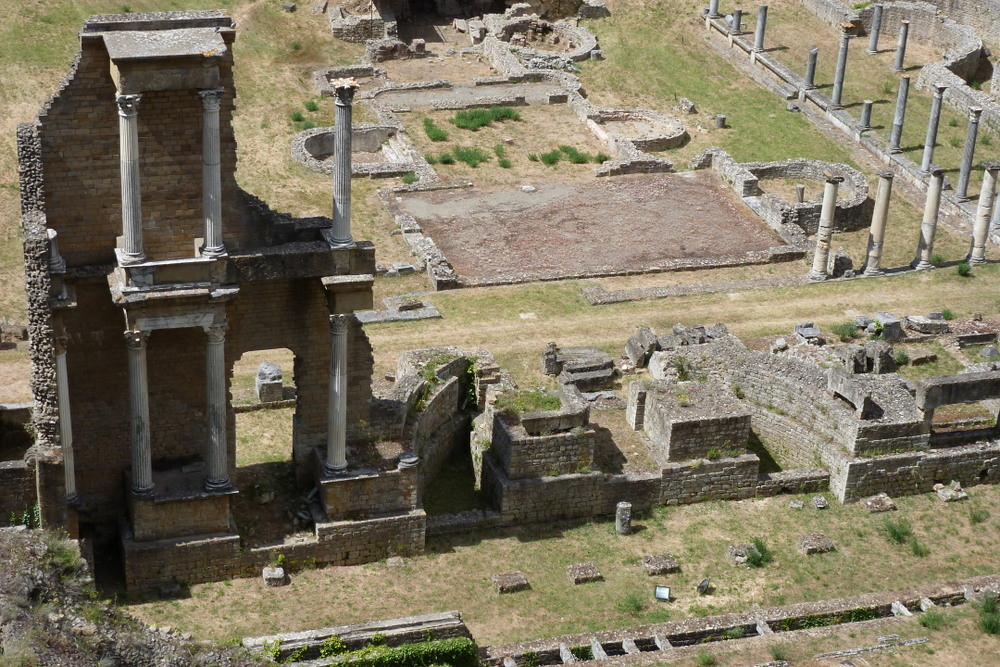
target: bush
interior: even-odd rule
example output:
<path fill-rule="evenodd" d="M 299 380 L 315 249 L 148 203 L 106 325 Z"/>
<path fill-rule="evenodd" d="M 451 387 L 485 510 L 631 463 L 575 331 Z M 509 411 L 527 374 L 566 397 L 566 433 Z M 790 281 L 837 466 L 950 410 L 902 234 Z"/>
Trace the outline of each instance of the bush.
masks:
<path fill-rule="evenodd" d="M 591 161 L 591 157 L 589 154 L 583 153 L 574 147 L 567 145 L 560 145 L 559 150 L 566 155 L 570 162 L 574 164 L 583 164 Z"/>
<path fill-rule="evenodd" d="M 477 147 L 469 147 L 457 146 L 453 148 L 453 152 L 455 159 L 465 163 L 475 169 L 480 164 L 490 160 L 489 154 L 485 151 Z"/>
<path fill-rule="evenodd" d="M 293 122 L 303 122 L 304 118 L 303 114 L 299 111 L 295 111 L 291 113 L 290 117 Z"/>
<path fill-rule="evenodd" d="M 300 131 L 312 129 L 316 127 L 315 123 L 308 121 L 303 121 L 299 127 Z"/>
<path fill-rule="evenodd" d="M 954 318 L 953 310 L 952 312 L 950 308 L 945 308 L 941 311 L 943 320 L 949 321 Z"/>
<path fill-rule="evenodd" d="M 742 638 L 744 635 L 744 631 L 742 627 L 738 626 L 726 629 L 723 633 L 723 637 L 728 640 L 733 640 Z"/>
<path fill-rule="evenodd" d="M 497 106 L 486 109 L 470 109 L 458 111 L 449 121 L 459 128 L 474 131 L 489 125 L 493 122 L 500 122 L 508 120 L 520 121 L 521 117 L 519 112 L 510 107 L 502 106 Z"/>
<path fill-rule="evenodd" d="M 318 109 L 318 105 L 316 101 L 312 100 L 307 100 L 304 104 L 304 108 L 308 111 L 312 112 L 316 112 Z"/>
<path fill-rule="evenodd" d="M 539 157 L 538 154 L 532 153 L 528 153 L 527 157 L 529 161 L 535 162 L 539 161 Z"/>
<path fill-rule="evenodd" d="M 933 254 L 930 261 L 932 265 L 936 267 L 940 267 L 944 265 L 945 261 L 944 257 L 939 254 Z"/>
<path fill-rule="evenodd" d="M 547 166 L 553 166 L 560 160 L 562 153 L 557 149 L 540 155 L 541 161 Z"/>
<path fill-rule="evenodd" d="M 785 644 L 772 644 L 769 648 L 772 659 L 776 661 L 782 661 L 787 660 L 788 652 L 788 646 Z"/>
<path fill-rule="evenodd" d="M 979 139 L 980 143 L 984 146 L 990 146 L 992 143 L 992 138 L 987 134 L 981 134 Z"/>
<path fill-rule="evenodd" d="M 425 159 L 430 165 L 434 165 L 439 163 L 439 158 L 432 154 L 425 155 Z"/>
<path fill-rule="evenodd" d="M 756 537 L 752 539 L 752 547 L 749 551 L 747 559 L 747 565 L 752 568 L 759 568 L 765 566 L 773 561 L 773 555 L 772 553 L 761 538 Z"/>
<path fill-rule="evenodd" d="M 705 648 L 701 648 L 696 655 L 695 662 L 699 667 L 713 667 L 718 664 L 718 662 L 715 656 Z"/>
<path fill-rule="evenodd" d="M 439 159 L 441 164 L 450 165 L 455 163 L 455 157 L 450 153 L 446 152 L 441 154 Z"/>
<path fill-rule="evenodd" d="M 919 557 L 927 557 L 930 553 L 930 549 L 921 543 L 916 536 L 911 536 L 909 540 L 909 545 L 912 555 Z"/>
<path fill-rule="evenodd" d="M 424 130 L 429 139 L 435 142 L 446 141 L 449 136 L 447 132 L 438 127 L 432 119 L 426 116 L 423 121 Z"/>
<path fill-rule="evenodd" d="M 962 262 L 957 265 L 956 270 L 957 274 L 962 277 L 967 277 L 971 276 L 971 266 L 966 262 Z"/>
<path fill-rule="evenodd" d="M 992 635 L 1000 635 L 1000 604 L 997 597 L 992 594 L 988 593 L 983 595 L 981 599 L 976 605 L 976 609 L 979 614 L 977 621 L 977 625 L 984 633 Z"/>
<path fill-rule="evenodd" d="M 952 118 L 948 121 L 948 125 L 951 127 L 958 127 L 959 123 L 958 119 L 954 118 Z"/>
<path fill-rule="evenodd" d="M 983 523 L 989 519 L 991 515 L 989 511 L 983 508 L 979 508 L 970 510 L 970 523 L 974 525 Z"/>
<path fill-rule="evenodd" d="M 417 182 L 418 178 L 414 171 L 410 171 L 402 176 L 402 183 L 409 185 Z"/>
<path fill-rule="evenodd" d="M 570 651 L 575 658 L 582 661 L 588 661 L 593 660 L 593 652 L 591 646 L 580 645 L 582 646 L 577 646 L 571 647 Z"/>
<path fill-rule="evenodd" d="M 913 536 L 911 524 L 905 519 L 894 520 L 890 519 L 885 519 L 883 523 L 884 530 L 889 540 L 894 543 L 899 544 L 904 544 Z"/>
<path fill-rule="evenodd" d="M 946 617 L 941 611 L 934 609 L 930 609 L 919 616 L 918 622 L 921 626 L 930 630 L 938 630 L 942 628 L 946 625 Z"/>
<path fill-rule="evenodd" d="M 897 365 L 900 366 L 906 365 L 909 361 L 909 356 L 904 350 L 900 350 L 895 353 L 894 359 Z"/>
<path fill-rule="evenodd" d="M 512 161 L 507 158 L 499 158 L 498 163 L 501 168 L 508 169 L 512 167 Z"/>
<path fill-rule="evenodd" d="M 298 51 L 302 49 L 302 43 L 299 41 L 294 41 L 290 43 L 290 47 L 292 51 Z"/>
<path fill-rule="evenodd" d="M 647 605 L 647 600 L 641 594 L 634 592 L 630 592 L 623 598 L 616 603 L 616 608 L 620 613 L 632 616 L 639 616 L 645 609 Z"/>
<path fill-rule="evenodd" d="M 857 325 L 852 321 L 848 321 L 843 323 L 835 325 L 831 328 L 831 331 L 838 336 L 841 342 L 848 342 L 854 339 L 857 334 Z"/>

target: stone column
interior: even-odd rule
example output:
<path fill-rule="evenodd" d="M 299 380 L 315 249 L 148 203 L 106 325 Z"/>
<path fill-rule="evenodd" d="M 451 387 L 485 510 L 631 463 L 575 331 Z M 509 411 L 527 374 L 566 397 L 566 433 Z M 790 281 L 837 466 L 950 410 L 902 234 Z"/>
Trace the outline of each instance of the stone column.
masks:
<path fill-rule="evenodd" d="M 204 242 L 201 252 L 204 257 L 217 257 L 225 255 L 226 251 L 222 239 L 221 180 L 220 138 L 219 127 L 219 109 L 224 90 L 223 88 L 198 91 L 203 103 L 203 132 L 202 139 L 203 161 L 203 196 Z"/>
<path fill-rule="evenodd" d="M 969 179 L 971 171 L 980 119 L 983 109 L 979 107 L 969 107 L 969 124 L 960 167 L 960 171 L 958 181 L 956 188 L 956 196 L 961 201 L 968 201 L 967 191 Z"/>
<path fill-rule="evenodd" d="M 735 8 L 733 14 L 733 21 L 730 32 L 734 35 L 738 35 L 742 33 L 741 27 L 743 10 L 740 8 Z"/>
<path fill-rule="evenodd" d="M 805 199 L 805 184 L 798 184 L 794 187 L 796 187 L 796 203 L 804 203 Z"/>
<path fill-rule="evenodd" d="M 347 370 L 347 331 L 349 322 L 352 316 L 348 314 L 335 314 L 330 316 L 331 345 L 330 352 L 328 410 L 327 454 L 324 469 L 325 474 L 332 476 L 343 472 L 347 469 L 346 452 Z"/>
<path fill-rule="evenodd" d="M 888 149 L 890 153 L 897 153 L 901 152 L 900 144 L 907 102 L 910 79 L 909 75 L 901 75 L 898 90 L 892 129 L 890 134 L 889 145 Z"/>
<path fill-rule="evenodd" d="M 76 487 L 72 423 L 66 357 L 68 341 L 68 337 L 64 329 L 60 325 L 60 331 L 54 338 L 55 348 L 57 394 L 59 421 L 60 443 L 62 451 L 64 468 L 66 501 L 68 505 L 77 505 L 80 501 L 80 497 Z"/>
<path fill-rule="evenodd" d="M 863 100 L 859 126 L 859 130 L 863 132 L 871 130 L 871 118 L 873 102 L 872 100 Z"/>
<path fill-rule="evenodd" d="M 139 151 L 137 121 L 138 105 L 141 98 L 141 94 L 127 95 L 118 94 L 115 99 L 118 107 L 119 121 L 121 202 L 123 233 L 123 243 L 122 256 L 124 264 L 138 263 L 146 260 L 143 245 L 140 176 L 138 158 Z"/>
<path fill-rule="evenodd" d="M 877 50 L 883 14 L 883 4 L 876 4 L 874 7 L 872 21 L 869 36 L 869 43 L 867 53 L 871 55 L 877 54 Z"/>
<path fill-rule="evenodd" d="M 843 177 L 833 175 L 828 173 L 826 177 L 819 225 L 817 233 L 816 246 L 812 268 L 808 274 L 808 278 L 813 281 L 819 281 L 826 280 L 828 276 L 828 263 L 839 184 L 844 181 Z"/>
<path fill-rule="evenodd" d="M 759 7 L 755 30 L 755 36 L 753 50 L 755 52 L 759 52 L 763 51 L 768 7 L 767 5 L 760 5 Z"/>
<path fill-rule="evenodd" d="M 831 108 L 836 109 L 842 109 L 842 97 L 844 80 L 849 46 L 849 42 L 852 37 L 848 32 L 847 28 L 842 26 L 840 43 L 831 99 Z"/>
<path fill-rule="evenodd" d="M 631 531 L 632 508 L 632 504 L 625 501 L 620 501 L 616 507 L 616 518 L 615 525 L 616 533 L 620 535 L 628 535 Z"/>
<path fill-rule="evenodd" d="M 228 471 L 228 453 L 226 404 L 227 392 L 226 386 L 225 335 L 228 324 L 222 323 L 204 327 L 207 334 L 206 367 L 206 385 L 208 428 L 208 459 L 207 473 L 204 484 L 206 491 L 216 491 L 229 488 L 231 483 Z"/>
<path fill-rule="evenodd" d="M 864 276 L 879 276 L 885 274 L 880 265 L 881 261 L 885 229 L 894 174 L 891 170 L 882 170 L 877 173 L 879 181 L 870 230 Z"/>
<path fill-rule="evenodd" d="M 997 173 L 1000 168 L 1000 162 L 993 161 L 984 163 L 984 173 L 973 231 L 973 246 L 967 262 L 972 265 L 985 264 L 985 249 L 990 223 L 990 216 L 993 209 L 997 190 Z"/>
<path fill-rule="evenodd" d="M 809 52 L 804 80 L 804 88 L 807 90 L 811 90 L 816 88 L 815 81 L 815 73 L 817 64 L 819 49 L 816 47 L 812 47 Z"/>
<path fill-rule="evenodd" d="M 711 19 L 715 19 L 720 18 L 719 9 L 720 0 L 710 0 L 709 10 L 708 17 Z"/>
<path fill-rule="evenodd" d="M 989 225 L 990 231 L 996 233 L 999 228 L 1000 230 L 1000 197 L 998 197 L 995 203 Z"/>
<path fill-rule="evenodd" d="M 914 262 L 911 266 L 918 270 L 924 270 L 932 268 L 933 247 L 944 177 L 943 171 L 939 168 L 934 168 L 929 181 L 917 252 Z"/>
<path fill-rule="evenodd" d="M 130 409 L 130 417 L 132 494 L 149 498 L 155 491 L 152 476 L 152 466 L 147 379 L 146 346 L 149 331 L 129 330 L 124 333 L 128 354 Z"/>
<path fill-rule="evenodd" d="M 934 84 L 934 91 L 925 142 L 921 166 L 921 171 L 929 173 L 931 167 L 939 124 L 943 95 L 947 87 L 941 84 Z"/>
<path fill-rule="evenodd" d="M 327 235 L 328 242 L 333 249 L 351 247 L 355 244 L 351 234 L 351 186 L 352 152 L 352 101 L 358 85 L 352 78 L 333 80 L 336 107 L 335 120 L 335 136 L 333 182 L 333 224 Z"/>
<path fill-rule="evenodd" d="M 909 25 L 910 21 L 904 20 L 900 26 L 893 70 L 900 73 L 904 71 L 904 62 Z"/>

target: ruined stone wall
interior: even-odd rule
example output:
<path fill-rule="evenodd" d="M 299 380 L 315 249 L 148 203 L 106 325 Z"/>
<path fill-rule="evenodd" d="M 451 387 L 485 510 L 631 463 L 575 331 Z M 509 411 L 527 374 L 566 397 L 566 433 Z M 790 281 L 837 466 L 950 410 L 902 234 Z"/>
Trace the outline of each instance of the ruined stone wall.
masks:
<path fill-rule="evenodd" d="M 7 525 L 10 516 L 20 517 L 24 511 L 31 509 L 36 500 L 33 475 L 23 460 L 12 460 L 10 461 L 0 461 L 0 487 L 3 491 L 0 495 L 0 524 Z"/>
<path fill-rule="evenodd" d="M 331 520 L 358 519 L 414 509 L 417 504 L 418 468 L 414 467 L 381 472 L 352 471 L 346 476 L 322 480 L 319 485 L 324 496 L 324 505 Z"/>
<path fill-rule="evenodd" d="M 668 464 L 661 470 L 662 482 L 659 503 L 665 505 L 687 504 L 712 500 L 736 500 L 755 496 L 759 464 L 757 456 L 750 454 L 734 458 L 722 458 L 715 460 L 701 460 L 694 464 Z"/>
<path fill-rule="evenodd" d="M 130 498 L 130 516 L 134 539 L 140 542 L 155 541 L 169 536 L 174 538 L 198 535 L 228 533 L 230 526 L 230 496 L 217 495 L 213 497 L 176 499 L 161 502 L 145 499 Z"/>
<path fill-rule="evenodd" d="M 426 407 L 419 415 L 413 429 L 411 450 L 420 458 L 420 488 L 422 493 L 437 476 L 450 455 L 459 444 L 462 431 L 467 433 L 468 418 L 459 414 L 462 401 L 465 395 L 462 378 L 450 377 L 429 397 Z"/>
<path fill-rule="evenodd" d="M 531 436 L 519 425 L 507 424 L 503 418 L 495 418 L 492 439 L 492 447 L 510 480 L 570 474 L 589 469 L 593 459 L 594 443 L 594 430 L 589 427 L 581 427 L 568 432 Z"/>

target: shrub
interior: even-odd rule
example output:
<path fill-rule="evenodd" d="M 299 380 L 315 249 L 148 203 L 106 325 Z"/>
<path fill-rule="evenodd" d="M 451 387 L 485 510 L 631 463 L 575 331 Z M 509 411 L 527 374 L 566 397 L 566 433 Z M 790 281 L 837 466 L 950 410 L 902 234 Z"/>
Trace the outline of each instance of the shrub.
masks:
<path fill-rule="evenodd" d="M 611 160 L 611 156 L 603 152 L 598 152 L 594 157 L 594 162 L 600 164 L 607 161 Z"/>
<path fill-rule="evenodd" d="M 940 611 L 935 609 L 931 609 L 921 614 L 918 621 L 921 626 L 930 630 L 938 630 L 945 626 L 946 622 L 946 616 Z"/>
<path fill-rule="evenodd" d="M 547 166 L 553 166 L 560 160 L 562 153 L 557 149 L 540 155 L 541 161 Z"/>
<path fill-rule="evenodd" d="M 623 598 L 616 603 L 616 608 L 620 613 L 632 616 L 639 616 L 645 610 L 647 603 L 646 599 L 641 594 L 634 592 L 630 592 Z"/>
<path fill-rule="evenodd" d="M 952 118 L 948 121 L 948 125 L 951 127 L 958 127 L 959 123 L 958 119 L 954 118 Z"/>
<path fill-rule="evenodd" d="M 510 159 L 506 158 L 499 158 L 498 163 L 501 168 L 508 169 L 512 167 L 512 163 Z"/>
<path fill-rule="evenodd" d="M 919 541 L 916 536 L 911 536 L 909 540 L 909 545 L 912 555 L 919 557 L 927 557 L 930 553 L 930 549 Z"/>
<path fill-rule="evenodd" d="M 1000 635 L 1000 604 L 997 597 L 994 594 L 988 593 L 983 595 L 981 599 L 976 605 L 976 609 L 979 614 L 977 621 L 977 625 L 984 633 L 992 635 Z"/>
<path fill-rule="evenodd" d="M 974 525 L 983 523 L 989 519 L 991 515 L 989 511 L 983 508 L 971 509 L 969 519 L 970 519 L 970 523 Z"/>
<path fill-rule="evenodd" d="M 316 127 L 315 123 L 308 121 L 304 121 L 299 125 L 300 131 L 312 129 Z"/>
<path fill-rule="evenodd" d="M 752 568 L 759 568 L 764 566 L 773 561 L 773 555 L 772 553 L 761 538 L 756 537 L 752 539 L 752 548 L 748 551 L 747 565 Z"/>
<path fill-rule="evenodd" d="M 726 629 L 723 633 L 723 637 L 728 640 L 740 639 L 744 636 L 744 632 L 743 627 L 737 626 L 730 628 Z"/>
<path fill-rule="evenodd" d="M 733 385 L 732 390 L 733 394 L 739 399 L 745 399 L 745 393 L 739 385 Z"/>
<path fill-rule="evenodd" d="M 318 105 L 316 101 L 312 100 L 307 100 L 304 104 L 304 108 L 308 111 L 312 112 L 316 112 L 318 109 Z"/>
<path fill-rule="evenodd" d="M 451 153 L 445 152 L 440 155 L 440 163 L 446 165 L 450 165 L 455 163 L 455 158 Z"/>
<path fill-rule="evenodd" d="M 425 117 L 423 121 L 424 130 L 429 139 L 435 142 L 446 141 L 448 138 L 448 133 L 436 125 L 432 118 Z"/>
<path fill-rule="evenodd" d="M 290 117 L 293 122 L 303 122 L 304 118 L 303 114 L 299 111 L 295 111 L 291 113 Z"/>
<path fill-rule="evenodd" d="M 535 162 L 539 161 L 539 157 L 538 154 L 533 153 L 529 153 L 527 156 L 529 161 Z"/>
<path fill-rule="evenodd" d="M 841 342 L 848 342 L 856 337 L 857 333 L 857 325 L 852 321 L 848 321 L 835 325 L 831 328 L 832 332 L 838 336 Z"/>
<path fill-rule="evenodd" d="M 962 277 L 971 277 L 971 266 L 966 262 L 962 262 L 957 265 L 956 270 L 957 274 Z"/>
<path fill-rule="evenodd" d="M 881 92 L 886 95 L 890 95 L 894 92 L 895 88 L 895 83 L 892 81 L 884 81 L 881 85 Z"/>
<path fill-rule="evenodd" d="M 591 157 L 589 154 L 583 153 L 574 147 L 567 145 L 560 145 L 559 150 L 566 155 L 570 162 L 574 164 L 583 164 L 591 161 Z"/>
<path fill-rule="evenodd" d="M 892 542 L 898 544 L 904 544 L 913 536 L 911 524 L 905 519 L 894 520 L 892 519 L 885 519 L 883 523 L 883 527 L 887 537 Z"/>
<path fill-rule="evenodd" d="M 931 264 L 936 267 L 940 267 L 944 265 L 945 261 L 944 257 L 939 254 L 933 254 L 931 258 Z"/>
<path fill-rule="evenodd" d="M 718 664 L 718 662 L 715 656 L 705 648 L 701 648 L 696 655 L 695 662 L 699 667 L 713 667 Z"/>
<path fill-rule="evenodd" d="M 432 154 L 425 155 L 425 159 L 430 165 L 434 165 L 439 163 L 439 158 Z"/>
<path fill-rule="evenodd" d="M 290 47 L 292 51 L 298 51 L 302 49 L 302 43 L 299 41 L 294 41 L 290 43 Z"/>
<path fill-rule="evenodd" d="M 900 350 L 895 353 L 894 359 L 897 365 L 901 366 L 906 365 L 909 361 L 909 356 L 904 350 Z"/>
<path fill-rule="evenodd" d="M 948 308 L 945 308 L 941 311 L 943 320 L 949 321 L 953 319 L 954 315 L 952 310 Z"/>
<path fill-rule="evenodd" d="M 448 120 L 458 128 L 474 131 L 489 125 L 493 122 L 500 122 L 508 120 L 521 121 L 520 113 L 510 107 L 495 106 L 487 109 L 470 109 L 457 111 L 453 118 Z"/>
<path fill-rule="evenodd" d="M 788 646 L 785 644 L 772 644 L 769 648 L 771 657 L 776 661 L 782 661 L 787 660 L 788 652 Z"/>
<path fill-rule="evenodd" d="M 455 146 L 452 151 L 456 160 L 463 162 L 475 169 L 480 164 L 489 161 L 490 157 L 486 151 L 477 147 L 471 147 Z"/>
<path fill-rule="evenodd" d="M 331 657 L 347 652 L 347 647 L 339 635 L 332 635 L 322 643 L 320 649 L 320 657 L 323 658 Z"/>
<path fill-rule="evenodd" d="M 410 171 L 402 176 L 402 182 L 408 185 L 417 182 L 418 178 L 414 171 Z"/>
<path fill-rule="evenodd" d="M 956 137 L 952 137 L 948 139 L 949 145 L 950 145 L 954 148 L 958 148 L 961 144 L 962 143 L 960 139 Z"/>
<path fill-rule="evenodd" d="M 575 646 L 570 648 L 570 651 L 575 658 L 582 661 L 588 661 L 593 660 L 593 652 L 591 646 L 580 645 L 582 646 Z"/>

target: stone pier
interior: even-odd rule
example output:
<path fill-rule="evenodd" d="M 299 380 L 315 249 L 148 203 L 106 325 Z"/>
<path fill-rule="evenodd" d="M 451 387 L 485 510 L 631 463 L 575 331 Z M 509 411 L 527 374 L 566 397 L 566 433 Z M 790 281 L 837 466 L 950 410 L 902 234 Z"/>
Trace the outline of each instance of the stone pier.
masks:
<path fill-rule="evenodd" d="M 743 10 L 740 8 L 735 8 L 733 14 L 733 19 L 730 32 L 731 35 L 738 35 L 742 34 L 741 25 L 742 27 L 742 18 Z"/>
<path fill-rule="evenodd" d="M 126 95 L 116 94 L 116 101 L 119 117 L 119 137 L 121 192 L 121 208 L 123 232 L 121 259 L 123 263 L 130 264 L 142 262 L 146 257 L 143 247 L 141 195 L 139 164 L 139 150 L 137 116 L 141 94 Z"/>
<path fill-rule="evenodd" d="M 924 147 L 921 165 L 921 171 L 925 173 L 930 173 L 939 125 L 943 96 L 947 86 L 940 84 L 934 84 L 934 91 L 932 99 L 932 103 Z"/>
<path fill-rule="evenodd" d="M 879 180 L 878 188 L 873 213 L 867 250 L 867 257 L 864 272 L 865 276 L 879 276 L 884 274 L 881 264 L 883 245 L 888 211 L 894 174 L 891 170 L 882 170 L 877 173 Z"/>
<path fill-rule="evenodd" d="M 912 266 L 919 271 L 933 268 L 933 247 L 944 177 L 943 170 L 935 167 L 931 172 L 927 192 L 916 257 Z"/>
<path fill-rule="evenodd" d="M 892 129 L 891 129 L 888 149 L 890 153 L 897 153 L 901 152 L 900 142 L 901 140 L 909 89 L 910 76 L 905 74 L 900 77 Z"/>
<path fill-rule="evenodd" d="M 876 4 L 873 9 L 873 14 L 871 27 L 869 33 L 869 44 L 866 53 L 873 55 L 877 54 L 878 48 L 879 37 L 882 21 L 884 8 L 882 4 Z"/>
<path fill-rule="evenodd" d="M 207 491 L 227 490 L 231 485 L 228 469 L 227 426 L 227 399 L 225 351 L 225 335 L 228 324 L 222 323 L 204 327 L 207 337 L 206 362 L 206 384 L 208 428 L 208 440 L 207 473 L 204 486 Z"/>
<path fill-rule="evenodd" d="M 829 274 L 828 268 L 829 256 L 839 184 L 844 181 L 844 177 L 827 174 L 824 190 L 819 225 L 816 238 L 816 247 L 812 267 L 807 277 L 813 281 L 822 281 L 827 279 Z"/>
<path fill-rule="evenodd" d="M 816 88 L 815 81 L 815 74 L 817 65 L 819 49 L 816 47 L 812 47 L 809 52 L 804 80 L 804 88 L 807 90 L 812 90 Z"/>
<path fill-rule="evenodd" d="M 759 7 L 755 29 L 755 34 L 753 50 L 755 52 L 759 52 L 763 51 L 768 7 L 767 5 L 760 5 Z"/>
<path fill-rule="evenodd" d="M 719 12 L 719 8 L 720 0 L 710 0 L 709 10 L 708 14 L 708 18 L 713 19 L 717 19 L 721 17 Z"/>
<path fill-rule="evenodd" d="M 351 186 L 352 152 L 352 101 L 358 85 L 352 77 L 331 82 L 334 88 L 336 113 L 333 182 L 333 224 L 327 238 L 331 247 L 336 248 L 352 247 L 354 242 L 351 232 Z"/>
<path fill-rule="evenodd" d="M 201 254 L 206 257 L 217 257 L 225 255 L 226 251 L 222 239 L 222 204 L 220 143 L 219 128 L 219 107 L 224 92 L 222 88 L 199 91 L 203 106 L 203 125 L 202 144 L 203 166 L 203 200 L 204 238 Z"/>
<path fill-rule="evenodd" d="M 990 215 L 996 201 L 997 187 L 997 174 L 1000 169 L 1000 162 L 992 161 L 984 163 L 984 175 L 978 203 L 973 233 L 973 244 L 968 260 L 969 265 L 980 265 L 985 263 L 986 245 L 990 222 Z"/>
<path fill-rule="evenodd" d="M 126 330 L 124 335 L 128 353 L 128 371 L 130 406 L 131 474 L 131 490 L 134 495 L 144 497 L 153 496 L 155 489 L 152 477 L 152 463 L 149 412 L 146 348 L 149 332 L 140 330 Z"/>
<path fill-rule="evenodd" d="M 893 70 L 900 73 L 904 71 L 904 62 L 909 26 L 910 22 L 904 19 L 900 26 Z"/>
<path fill-rule="evenodd" d="M 350 314 L 335 314 L 330 316 L 331 352 L 329 369 L 328 426 L 326 460 L 324 464 L 324 472 L 328 477 L 343 473 L 347 468 L 346 453 L 347 395 L 347 331 Z"/>
<path fill-rule="evenodd" d="M 841 24 L 841 37 L 831 97 L 831 108 L 836 109 L 842 109 L 842 95 L 850 41 L 853 37 L 848 31 L 852 24 Z"/>
<path fill-rule="evenodd" d="M 859 130 L 863 132 L 871 130 L 871 120 L 873 101 L 871 100 L 864 100 L 862 104 L 859 126 Z"/>
<path fill-rule="evenodd" d="M 967 195 L 969 178 L 971 173 L 979 124 L 983 109 L 979 107 L 969 107 L 969 123 L 962 157 L 957 185 L 955 191 L 956 197 L 961 201 L 968 201 L 969 197 Z"/>

